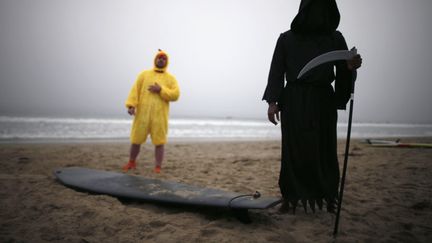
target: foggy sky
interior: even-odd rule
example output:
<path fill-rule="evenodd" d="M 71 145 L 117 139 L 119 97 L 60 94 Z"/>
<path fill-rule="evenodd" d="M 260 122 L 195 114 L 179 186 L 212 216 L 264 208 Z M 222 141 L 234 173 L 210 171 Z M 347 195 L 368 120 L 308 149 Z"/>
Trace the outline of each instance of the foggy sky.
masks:
<path fill-rule="evenodd" d="M 290 24 L 298 9 L 299 1 L 275 0 L 216 0 L 206 1 L 192 0 L 126 1 L 104 0 L 0 0 L 0 115 L 37 116 L 126 116 L 124 102 L 137 75 L 143 70 L 151 68 L 154 55 L 159 47 L 170 54 L 169 72 L 175 75 L 181 88 L 180 101 L 171 104 L 171 117 L 228 117 L 265 119 L 267 106 L 261 99 L 265 88 L 273 50 L 279 34 L 289 29 Z M 356 87 L 354 119 L 362 122 L 432 123 L 431 70 L 432 44 L 431 16 L 432 0 L 387 0 L 375 1 L 371 0 L 355 1 L 338 1 L 341 18 L 339 29 L 344 35 L 349 47 L 356 46 L 363 59 L 363 66 L 359 71 Z M 347 112 L 340 111 L 340 119 L 345 120 Z"/>

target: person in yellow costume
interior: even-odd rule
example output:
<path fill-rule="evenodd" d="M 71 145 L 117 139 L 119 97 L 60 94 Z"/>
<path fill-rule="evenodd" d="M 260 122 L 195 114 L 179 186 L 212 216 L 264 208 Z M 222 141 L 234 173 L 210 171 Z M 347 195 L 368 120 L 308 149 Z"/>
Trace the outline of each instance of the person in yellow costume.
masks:
<path fill-rule="evenodd" d="M 180 93 L 177 81 L 174 76 L 167 72 L 168 60 L 168 55 L 164 52 L 159 50 L 154 59 L 154 68 L 150 70 L 145 70 L 139 74 L 132 88 L 126 101 L 126 105 L 129 114 L 135 116 L 133 121 L 130 138 L 131 144 L 129 162 L 123 166 L 124 173 L 132 169 L 136 169 L 136 159 L 140 151 L 141 144 L 145 143 L 149 134 L 155 147 L 155 164 L 154 173 L 160 173 L 164 154 L 164 145 L 167 141 L 169 109 L 169 102 L 178 100 Z"/>

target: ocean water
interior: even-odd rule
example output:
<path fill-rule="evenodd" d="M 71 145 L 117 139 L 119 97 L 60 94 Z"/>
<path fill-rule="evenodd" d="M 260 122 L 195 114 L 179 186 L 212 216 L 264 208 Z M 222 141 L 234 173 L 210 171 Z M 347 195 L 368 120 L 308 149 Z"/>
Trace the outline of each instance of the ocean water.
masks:
<path fill-rule="evenodd" d="M 64 140 L 109 139 L 128 139 L 130 133 L 131 119 L 64 118 L 22 117 L 14 117 L 0 116 L 0 141 L 4 142 L 36 140 Z M 197 140 L 201 139 L 214 140 L 267 140 L 280 139 L 280 126 L 275 126 L 264 120 L 217 119 L 192 119 L 170 118 L 168 139 L 176 139 Z M 371 123 L 353 123 L 351 137 L 356 138 L 404 137 L 417 136 L 432 136 L 432 124 L 393 124 Z M 342 138 L 346 137 L 347 123 L 338 123 L 338 137 Z"/>

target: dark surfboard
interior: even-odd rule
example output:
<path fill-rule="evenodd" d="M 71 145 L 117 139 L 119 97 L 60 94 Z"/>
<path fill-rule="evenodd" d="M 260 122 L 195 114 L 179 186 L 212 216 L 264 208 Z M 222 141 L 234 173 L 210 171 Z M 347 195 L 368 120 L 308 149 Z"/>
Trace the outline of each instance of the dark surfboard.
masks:
<path fill-rule="evenodd" d="M 54 174 L 61 183 L 69 187 L 94 193 L 111 195 L 112 196 L 142 201 L 166 203 L 181 205 L 190 205 L 216 207 L 238 209 L 266 209 L 276 205 L 281 202 L 281 198 L 277 197 L 264 197 L 260 196 L 256 198 L 251 194 L 249 195 L 202 187 L 169 181 L 148 178 L 120 173 L 77 167 L 69 167 L 54 170 Z"/>

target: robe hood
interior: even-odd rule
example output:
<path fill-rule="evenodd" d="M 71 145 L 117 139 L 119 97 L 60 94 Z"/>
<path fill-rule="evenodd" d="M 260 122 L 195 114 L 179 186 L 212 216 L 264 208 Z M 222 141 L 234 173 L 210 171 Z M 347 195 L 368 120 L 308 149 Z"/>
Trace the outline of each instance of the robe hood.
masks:
<path fill-rule="evenodd" d="M 302 0 L 300 4 L 299 12 L 293 20 L 291 24 L 291 31 L 297 34 L 314 35 L 329 34 L 335 32 L 339 24 L 340 20 L 340 14 L 335 0 Z"/>
<path fill-rule="evenodd" d="M 159 49 L 156 55 L 155 56 L 154 61 L 153 63 L 154 65 L 153 69 L 158 72 L 166 72 L 167 68 L 169 64 L 169 57 L 166 52 L 165 52 L 160 49 Z M 160 68 L 159 69 L 156 65 L 156 59 L 160 56 L 166 56 L 167 60 L 167 62 L 165 66 L 166 67 Z"/>

